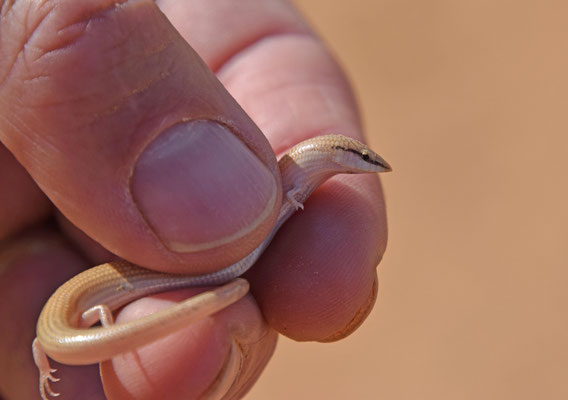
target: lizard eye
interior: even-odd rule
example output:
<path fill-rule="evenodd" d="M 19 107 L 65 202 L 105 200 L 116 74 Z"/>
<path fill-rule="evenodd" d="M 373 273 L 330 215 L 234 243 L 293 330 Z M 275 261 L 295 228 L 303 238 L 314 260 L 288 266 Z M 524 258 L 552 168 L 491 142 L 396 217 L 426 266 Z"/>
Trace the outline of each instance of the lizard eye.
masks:
<path fill-rule="evenodd" d="M 364 149 L 361 153 L 361 157 L 364 161 L 368 161 L 369 159 L 369 155 L 367 151 L 365 150 Z"/>

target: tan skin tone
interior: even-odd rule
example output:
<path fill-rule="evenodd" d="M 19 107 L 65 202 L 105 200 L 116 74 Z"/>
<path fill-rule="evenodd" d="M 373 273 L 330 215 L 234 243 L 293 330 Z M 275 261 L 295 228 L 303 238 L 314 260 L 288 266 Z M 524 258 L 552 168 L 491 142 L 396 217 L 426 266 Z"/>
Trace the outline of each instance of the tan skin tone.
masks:
<path fill-rule="evenodd" d="M 291 5 L 283 0 L 166 1 L 129 1 L 116 8 L 111 1 L 78 2 L 70 0 L 38 3 L 3 1 L 0 25 L 0 213 L 0 318 L 13 322 L 4 332 L 0 347 L 0 392 L 8 398 L 37 399 L 36 372 L 29 351 L 37 315 L 50 293 L 73 274 L 116 255 L 155 270 L 194 273 L 210 272 L 238 259 L 255 247 L 269 230 L 279 206 L 279 179 L 274 155 L 310 136 L 333 132 L 362 137 L 360 119 L 347 82 L 332 58 Z M 348 335 L 361 323 L 374 302 L 377 286 L 375 269 L 386 247 L 386 222 L 381 189 L 376 176 L 340 176 L 323 185 L 306 203 L 306 209 L 289 220 L 256 266 L 246 276 L 252 283 L 251 295 L 213 317 L 126 356 L 103 363 L 100 369 L 108 399 L 155 398 L 156 392 L 168 398 L 195 398 L 220 384 L 235 396 L 252 386 L 272 353 L 279 332 L 298 340 L 331 341 Z M 63 380 L 53 388 L 70 397 L 104 398 L 97 367 L 57 367 Z M 135 318 L 197 293 L 188 290 L 137 301 L 121 311 L 117 320 Z M 196 145 L 185 121 L 214 119 L 227 129 L 222 135 L 202 127 L 198 136 L 220 140 Z M 245 357 L 240 371 L 223 375 L 233 341 Z M 232 99 L 191 49 L 188 41 L 237 101 Z M 162 143 L 173 143 L 174 153 L 163 150 Z M 255 184 L 242 178 L 253 175 Z"/>

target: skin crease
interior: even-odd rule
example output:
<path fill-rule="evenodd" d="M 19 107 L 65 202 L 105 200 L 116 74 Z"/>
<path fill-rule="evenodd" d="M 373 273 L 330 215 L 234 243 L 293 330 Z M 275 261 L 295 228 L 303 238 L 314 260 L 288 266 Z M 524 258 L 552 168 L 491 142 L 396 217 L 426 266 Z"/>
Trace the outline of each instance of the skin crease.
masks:
<path fill-rule="evenodd" d="M 139 211 L 120 194 L 129 192 L 128 181 L 114 178 L 127 175 L 141 153 L 161 131 L 187 116 L 230 121 L 232 130 L 279 181 L 271 146 L 277 154 L 303 139 L 323 133 L 343 133 L 359 138 L 363 137 L 356 104 L 341 70 L 290 4 L 282 0 L 157 1 L 173 27 L 152 1 L 132 0 L 115 7 L 114 1 L 92 0 L 83 2 L 59 1 L 2 3 L 0 26 L 0 139 L 5 146 L 0 153 L 2 176 L 17 176 L 17 180 L 0 179 L 0 221 L 13 221 L 3 235 L 0 250 L 0 309 L 2 321 L 17 321 L 3 334 L 0 349 L 0 391 L 3 398 L 37 399 L 37 373 L 29 350 L 38 313 L 51 291 L 77 272 L 107 259 L 108 249 L 131 260 L 142 254 L 148 268 L 196 273 L 221 268 L 228 259 L 236 260 L 256 246 L 269 229 L 274 215 L 270 212 L 245 235 L 219 249 L 181 255 L 170 251 L 153 233 Z M 376 267 L 386 247 L 386 219 L 381 189 L 376 176 L 333 177 L 306 202 L 306 210 L 293 216 L 247 277 L 252 283 L 251 295 L 222 312 L 137 351 L 102 364 L 101 371 L 108 399 L 155 398 L 157 393 L 172 398 L 196 398 L 224 379 L 234 383 L 228 390 L 228 397 L 241 395 L 254 383 L 273 352 L 278 332 L 298 340 L 326 341 L 343 337 L 357 327 L 372 306 L 376 288 Z M 104 399 L 97 368 L 54 365 L 63 380 L 53 386 L 65 398 Z M 116 319 L 135 318 L 195 294 L 195 290 L 163 294 L 131 303 Z M 222 378 L 233 342 L 237 341 L 243 368 L 238 373 Z M 52 59 L 38 59 L 45 70 L 34 70 L 34 46 L 44 45 L 43 50 L 65 49 Z M 258 129 L 205 69 L 186 41 L 196 50 L 254 122 Z M 47 10 L 56 5 L 63 11 L 56 20 Z M 21 48 L 29 49 L 29 65 L 22 61 Z M 90 35 L 80 36 L 87 20 Z M 39 44 L 33 30 L 43 29 Z M 123 85 L 111 85 L 118 75 Z M 169 71 L 160 80 L 156 71 Z M 55 214 L 50 198 L 62 213 Z M 71 137 L 65 127 L 74 126 Z M 155 49 L 140 54 L 137 49 Z M 86 235 L 97 237 L 102 246 Z"/>

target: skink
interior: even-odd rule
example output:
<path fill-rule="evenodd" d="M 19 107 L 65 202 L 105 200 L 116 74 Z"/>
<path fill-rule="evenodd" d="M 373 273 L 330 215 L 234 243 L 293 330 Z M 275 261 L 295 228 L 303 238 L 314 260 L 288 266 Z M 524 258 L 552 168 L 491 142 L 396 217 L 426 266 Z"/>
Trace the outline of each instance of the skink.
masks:
<path fill-rule="evenodd" d="M 53 375 L 47 356 L 61 363 L 73 365 L 91 364 L 110 359 L 115 355 L 133 350 L 182 328 L 189 323 L 214 313 L 237 301 L 247 293 L 249 286 L 247 281 L 238 277 L 250 268 L 266 248 L 280 227 L 305 201 L 318 186 L 333 175 L 343 173 L 369 173 L 386 172 L 392 170 L 387 162 L 361 142 L 341 135 L 326 135 L 309 139 L 293 147 L 280 158 L 279 163 L 284 196 L 278 218 L 271 232 L 261 244 L 247 256 L 234 264 L 213 273 L 189 276 L 155 272 L 123 261 L 103 264 L 82 272 L 59 287 L 46 303 L 39 317 L 37 325 L 37 336 L 32 345 L 34 360 L 40 372 L 39 385 L 40 393 L 43 400 L 59 395 L 51 389 L 50 382 L 58 381 Z M 117 324 L 113 323 L 112 312 L 133 300 L 155 293 L 183 288 L 220 284 L 224 285 L 188 299 L 169 308 L 133 321 Z M 100 321 L 101 327 L 88 327 Z"/>

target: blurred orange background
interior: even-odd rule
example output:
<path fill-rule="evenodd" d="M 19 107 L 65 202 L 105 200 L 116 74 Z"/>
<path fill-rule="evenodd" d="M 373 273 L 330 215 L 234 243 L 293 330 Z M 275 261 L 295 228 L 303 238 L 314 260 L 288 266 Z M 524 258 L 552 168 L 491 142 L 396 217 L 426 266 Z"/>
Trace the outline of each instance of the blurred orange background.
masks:
<path fill-rule="evenodd" d="M 568 144 L 568 1 L 445 0 L 357 0 L 338 2 L 323 0 L 296 0 L 297 4 L 345 66 L 360 99 L 370 144 L 393 165 L 395 172 L 382 176 L 387 198 L 390 234 L 388 251 L 379 269 L 380 287 L 377 305 L 366 323 L 346 340 L 332 344 L 297 343 L 281 338 L 275 357 L 248 399 L 568 399 L 568 268 L 567 254 L 568 222 L 567 154 Z"/>

